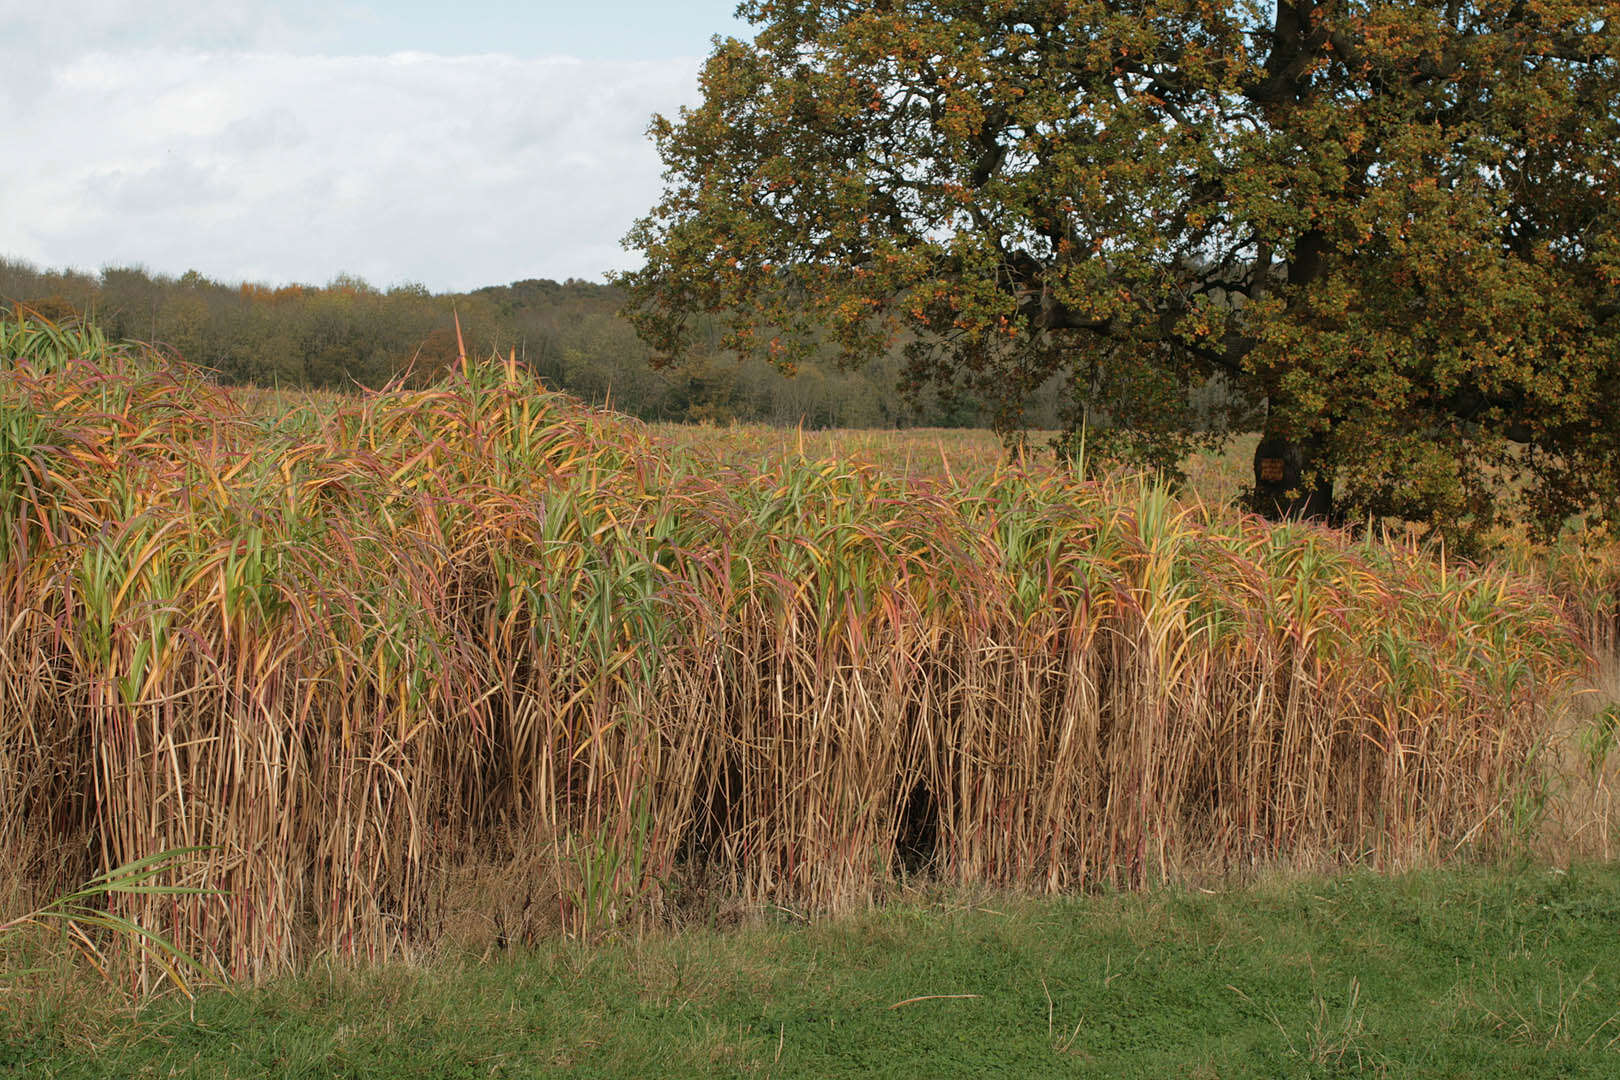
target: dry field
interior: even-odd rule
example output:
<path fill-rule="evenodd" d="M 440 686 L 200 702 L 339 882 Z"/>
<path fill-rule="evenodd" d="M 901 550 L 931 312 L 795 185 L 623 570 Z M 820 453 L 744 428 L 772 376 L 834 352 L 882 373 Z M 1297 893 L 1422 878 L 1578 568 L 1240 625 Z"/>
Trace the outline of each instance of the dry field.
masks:
<path fill-rule="evenodd" d="M 724 903 L 829 912 L 870 903 L 913 878 L 1043 892 L 1146 883 L 1267 866 L 1405 866 L 1520 842 L 1555 789 L 1550 737 L 1572 717 L 1567 696 L 1591 675 L 1585 641 L 1608 615 L 1573 619 L 1548 579 L 1612 597 L 1601 577 L 1449 563 L 1417 547 L 1257 521 L 1212 500 L 1180 500 L 1147 479 L 1077 480 L 1041 463 L 1010 463 L 980 435 L 938 432 L 883 436 L 655 431 L 546 391 L 515 365 L 472 364 L 434 388 L 252 408 L 181 366 L 74 333 L 0 322 L 0 853 L 16 897 L 66 887 L 105 867 L 169 848 L 199 847 L 189 879 L 218 895 L 125 895 L 119 910 L 240 976 L 291 968 L 315 953 L 372 958 L 445 940 L 582 933 Z"/>

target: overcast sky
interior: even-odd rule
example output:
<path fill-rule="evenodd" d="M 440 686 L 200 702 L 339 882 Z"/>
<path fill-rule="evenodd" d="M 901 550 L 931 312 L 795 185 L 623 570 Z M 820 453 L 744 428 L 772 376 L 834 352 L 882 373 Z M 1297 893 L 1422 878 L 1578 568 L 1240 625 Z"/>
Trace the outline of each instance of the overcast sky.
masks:
<path fill-rule="evenodd" d="M 414 281 L 440 292 L 533 277 L 594 279 L 637 262 L 618 240 L 658 196 L 660 164 L 645 134 L 649 118 L 696 101 L 696 75 L 713 34 L 746 36 L 732 0 L 615 0 L 611 3 L 352 0 L 0 0 L 0 254 L 51 268 L 139 264 L 175 276 L 190 268 L 221 280 L 323 283 L 345 271 L 382 286 Z"/>

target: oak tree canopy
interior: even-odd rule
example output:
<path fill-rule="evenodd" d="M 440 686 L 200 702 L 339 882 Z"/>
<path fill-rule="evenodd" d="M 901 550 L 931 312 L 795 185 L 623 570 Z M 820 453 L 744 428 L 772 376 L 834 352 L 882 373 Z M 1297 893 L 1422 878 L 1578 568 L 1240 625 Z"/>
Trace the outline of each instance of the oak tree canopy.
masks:
<path fill-rule="evenodd" d="M 681 355 L 695 314 L 722 318 L 727 348 L 792 364 L 829 348 L 851 363 L 903 345 L 911 381 L 953 384 L 999 404 L 1002 426 L 1016 427 L 1018 401 L 1055 378 L 1070 390 L 1072 423 L 1101 418 L 1087 449 L 1171 467 L 1192 446 L 1257 411 L 1265 436 L 1255 460 L 1255 503 L 1270 513 L 1402 516 L 1475 537 L 1513 504 L 1549 529 L 1578 511 L 1615 516 L 1620 479 L 1620 5 L 1609 0 L 1243 0 L 752 0 L 738 9 L 758 30 L 754 41 L 718 40 L 701 74 L 701 103 L 651 127 L 666 169 L 663 197 L 625 240 L 646 254 L 645 268 L 622 276 L 636 329 L 662 355 Z M 1212 422 L 1195 431 L 1188 395 L 1220 403 Z"/>

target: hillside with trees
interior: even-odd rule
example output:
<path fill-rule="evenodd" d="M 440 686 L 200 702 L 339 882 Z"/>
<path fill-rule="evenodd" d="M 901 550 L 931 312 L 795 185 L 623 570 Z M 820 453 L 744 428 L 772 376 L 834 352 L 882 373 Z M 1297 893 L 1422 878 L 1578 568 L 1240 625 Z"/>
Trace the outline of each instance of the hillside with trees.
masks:
<path fill-rule="evenodd" d="M 654 367 L 649 349 L 619 314 L 624 299 L 618 287 L 582 281 L 533 279 L 456 294 L 435 294 L 414 283 L 380 289 L 344 274 L 323 286 L 215 282 L 192 270 L 176 278 L 133 267 L 107 268 L 98 274 L 41 270 L 21 261 L 0 259 L 0 303 L 21 304 L 52 320 L 83 319 L 96 325 L 112 339 L 153 342 L 213 372 L 222 384 L 289 388 L 378 387 L 396 379 L 419 384 L 436 376 L 457 359 L 455 323 L 458 318 L 471 356 L 514 353 L 549 385 L 647 420 L 706 422 L 755 421 L 812 427 L 983 426 L 989 419 L 974 403 L 927 386 L 908 396 L 898 391 L 903 363 L 897 350 L 854 372 L 829 359 L 809 358 L 793 376 L 760 359 L 739 359 L 718 349 L 719 331 L 711 320 L 696 325 L 700 346 L 676 364 Z M 1035 426 L 1056 426 L 1055 410 L 1034 401 L 1029 414 Z"/>

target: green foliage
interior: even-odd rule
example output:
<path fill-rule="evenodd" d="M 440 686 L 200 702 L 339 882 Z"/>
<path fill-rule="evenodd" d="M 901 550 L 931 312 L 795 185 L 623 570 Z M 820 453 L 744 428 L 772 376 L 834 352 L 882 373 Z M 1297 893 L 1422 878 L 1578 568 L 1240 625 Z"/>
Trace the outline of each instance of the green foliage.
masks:
<path fill-rule="evenodd" d="M 1596 714 L 1577 733 L 1577 745 L 1584 758 L 1587 769 L 1594 776 L 1598 776 L 1620 740 L 1620 704 L 1611 704 Z"/>
<path fill-rule="evenodd" d="M 754 0 L 743 5 L 759 36 L 719 43 L 703 71 L 701 104 L 652 126 L 669 177 L 663 198 L 626 238 L 648 262 L 623 278 L 635 327 L 662 355 L 685 355 L 699 313 L 721 321 L 725 348 L 792 368 L 831 343 L 851 363 L 906 343 L 911 382 L 964 386 L 1011 428 L 1028 393 L 1050 383 L 1069 389 L 1071 427 L 1093 419 L 1092 452 L 1172 464 L 1197 440 L 1197 420 L 1219 433 L 1263 405 L 1267 433 L 1303 453 L 1302 486 L 1326 491 L 1337 480 L 1342 511 L 1428 521 L 1460 540 L 1475 540 L 1513 508 L 1550 530 L 1578 511 L 1613 517 L 1620 506 L 1620 27 L 1609 2 L 1488 3 L 1334 0 L 1216 5 L 1188 0 L 980 2 L 964 0 Z"/>
<path fill-rule="evenodd" d="M 109 943 L 119 941 L 138 950 L 143 958 L 152 958 L 174 986 L 191 998 L 193 980 L 208 981 L 214 974 L 161 935 L 109 907 L 109 901 L 122 896 L 164 897 L 216 895 L 210 890 L 167 883 L 159 880 L 185 868 L 188 858 L 205 848 L 173 849 L 131 861 L 96 876 L 78 888 L 17 917 L 0 922 L 0 945 L 30 929 L 55 931 L 59 942 L 81 954 L 97 971 L 111 979 L 115 970 Z M 0 971 L 0 978 L 13 979 L 34 973 L 27 971 Z"/>

